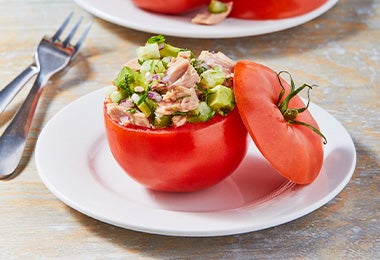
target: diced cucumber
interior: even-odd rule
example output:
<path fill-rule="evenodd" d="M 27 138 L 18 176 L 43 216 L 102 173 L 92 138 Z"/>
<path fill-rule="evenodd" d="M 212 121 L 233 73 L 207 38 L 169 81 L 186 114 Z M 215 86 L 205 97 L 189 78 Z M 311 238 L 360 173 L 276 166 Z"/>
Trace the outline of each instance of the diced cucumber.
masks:
<path fill-rule="evenodd" d="M 164 57 L 177 57 L 178 53 L 181 51 L 185 51 L 185 49 L 179 48 L 167 43 L 165 43 L 162 49 L 159 50 L 161 56 Z"/>
<path fill-rule="evenodd" d="M 212 0 L 209 5 L 208 7 L 208 11 L 215 14 L 222 13 L 227 11 L 227 5 L 224 3 L 220 1 L 214 0 Z"/>
<path fill-rule="evenodd" d="M 167 57 L 163 57 L 161 60 L 164 66 L 167 68 L 169 63 L 170 63 L 170 62 L 172 58 L 173 57 L 168 56 Z"/>
<path fill-rule="evenodd" d="M 155 127 L 157 128 L 161 128 L 166 127 L 171 125 L 172 121 L 172 116 L 170 115 L 166 115 L 159 117 L 155 117 L 154 124 Z"/>
<path fill-rule="evenodd" d="M 222 115 L 225 115 L 229 113 L 233 108 L 235 104 L 234 97 L 232 89 L 222 85 L 218 85 L 209 90 L 209 95 L 207 101 L 208 105 L 216 112 Z"/>
<path fill-rule="evenodd" d="M 138 60 L 143 61 L 150 59 L 158 59 L 161 57 L 158 44 L 156 43 L 146 43 L 145 46 L 142 46 L 137 48 L 137 56 Z"/>
<path fill-rule="evenodd" d="M 161 60 L 154 60 L 150 59 L 143 62 L 142 66 L 141 64 L 140 72 L 142 75 L 146 75 L 148 72 L 152 74 L 157 74 L 165 71 L 166 69 L 165 65 L 164 64 Z"/>
<path fill-rule="evenodd" d="M 186 49 L 176 47 L 166 42 L 166 40 L 164 36 L 162 35 L 156 35 L 158 36 L 153 36 L 148 39 L 147 44 L 157 44 L 161 57 L 177 57 L 178 53 L 181 51 L 185 51 Z"/>
<path fill-rule="evenodd" d="M 201 122 L 205 122 L 212 118 L 215 113 L 207 104 L 206 102 L 200 102 L 198 108 L 194 110 L 188 112 L 187 117 L 187 121 L 191 123 Z"/>
<path fill-rule="evenodd" d="M 124 94 L 120 91 L 116 90 L 112 92 L 109 96 L 109 97 L 113 103 L 118 103 L 122 100 L 126 98 Z"/>
<path fill-rule="evenodd" d="M 132 95 L 132 99 L 140 111 L 147 117 L 151 116 L 157 105 L 158 104 L 154 101 L 148 98 L 147 97 L 146 93 L 142 95 L 139 95 L 135 93 Z"/>
<path fill-rule="evenodd" d="M 148 117 L 152 114 L 152 110 L 151 109 L 145 101 L 141 103 L 142 104 L 137 105 L 139 109 L 142 113 L 144 113 L 145 116 Z"/>
<path fill-rule="evenodd" d="M 105 94 L 106 96 L 110 96 L 112 92 L 116 91 L 119 89 L 114 85 L 108 85 L 105 89 Z"/>
<path fill-rule="evenodd" d="M 205 71 L 201 74 L 201 80 L 200 82 L 203 88 L 207 89 L 215 87 L 215 86 L 223 84 L 225 80 L 225 74 L 220 68 L 216 67 L 215 68 L 209 69 Z"/>

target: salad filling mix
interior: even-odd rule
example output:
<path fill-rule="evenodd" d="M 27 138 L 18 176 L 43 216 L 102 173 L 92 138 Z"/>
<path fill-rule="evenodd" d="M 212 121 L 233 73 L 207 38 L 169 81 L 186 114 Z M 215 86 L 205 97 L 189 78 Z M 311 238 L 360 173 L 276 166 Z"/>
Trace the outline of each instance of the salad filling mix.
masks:
<path fill-rule="evenodd" d="M 202 51 L 197 58 L 191 50 L 176 47 L 166 42 L 164 36 L 158 35 L 149 38 L 145 45 L 137 48 L 137 58 L 130 61 L 121 69 L 112 85 L 107 91 L 105 103 L 107 113 L 113 121 L 126 126 L 136 126 L 150 128 L 179 127 L 187 123 L 205 122 L 218 114 L 225 116 L 235 108 L 234 94 L 232 88 L 235 62 L 221 52 Z"/>

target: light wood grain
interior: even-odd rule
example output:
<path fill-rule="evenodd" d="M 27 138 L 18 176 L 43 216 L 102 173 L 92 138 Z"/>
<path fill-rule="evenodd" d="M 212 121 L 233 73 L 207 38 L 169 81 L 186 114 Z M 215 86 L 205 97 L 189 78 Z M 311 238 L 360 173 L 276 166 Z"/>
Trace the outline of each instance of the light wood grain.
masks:
<path fill-rule="evenodd" d="M 42 35 L 53 32 L 67 14 L 72 11 L 94 21 L 93 27 L 84 46 L 72 67 L 66 72 L 52 78 L 41 99 L 18 177 L 12 180 L 0 182 L 0 259 L 64 258 L 85 259 L 151 259 L 155 258 L 174 259 L 184 258 L 207 259 L 278 259 L 282 258 L 303 259 L 380 259 L 380 205 L 379 201 L 380 137 L 380 3 L 376 0 L 342 0 L 329 12 L 310 22 L 295 28 L 273 34 L 235 39 L 188 39 L 167 37 L 173 44 L 192 47 L 196 53 L 202 49 L 222 50 L 235 59 L 250 59 L 266 64 L 276 70 L 286 69 L 296 76 L 296 82 L 317 83 L 320 87 L 312 91 L 313 101 L 328 111 L 341 122 L 353 138 L 357 151 L 357 166 L 353 178 L 340 194 L 320 209 L 300 219 L 269 229 L 246 234 L 211 238 L 192 238 L 170 237 L 140 233 L 112 226 L 90 218 L 70 208 L 61 202 L 47 189 L 39 178 L 34 160 L 34 147 L 40 131 L 48 121 L 62 108 L 77 98 L 108 84 L 124 62 L 134 56 L 133 50 L 147 39 L 149 34 L 120 27 L 91 16 L 71 1 L 59 0 L 14 0 L 8 1 L 0 0 L 0 88 L 6 84 L 32 61 L 32 55 Z M 0 118 L 0 134 L 5 127 L 26 93 L 26 88 Z"/>

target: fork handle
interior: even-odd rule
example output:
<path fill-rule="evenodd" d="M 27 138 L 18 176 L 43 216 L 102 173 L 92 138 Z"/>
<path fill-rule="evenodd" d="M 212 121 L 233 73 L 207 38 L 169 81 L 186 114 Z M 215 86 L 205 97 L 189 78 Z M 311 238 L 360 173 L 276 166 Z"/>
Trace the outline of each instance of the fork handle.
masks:
<path fill-rule="evenodd" d="M 38 103 L 39 98 L 42 92 L 44 84 L 46 83 L 47 79 L 46 77 L 41 77 L 39 73 L 28 95 L 16 113 L 11 122 L 0 137 L 0 179 L 5 179 L 11 176 L 15 171 L 20 163 L 33 117 Z"/>
<path fill-rule="evenodd" d="M 0 114 L 4 111 L 7 106 L 13 99 L 21 89 L 34 75 L 38 73 L 39 69 L 38 68 L 35 64 L 32 64 L 29 66 L 23 71 L 13 80 L 6 86 L 0 91 Z"/>

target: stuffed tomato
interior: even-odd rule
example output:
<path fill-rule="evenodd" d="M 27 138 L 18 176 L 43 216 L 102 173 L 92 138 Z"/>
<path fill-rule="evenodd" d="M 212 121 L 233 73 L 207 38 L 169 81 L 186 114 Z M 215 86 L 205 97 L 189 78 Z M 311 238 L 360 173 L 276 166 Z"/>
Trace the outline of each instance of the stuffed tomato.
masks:
<path fill-rule="evenodd" d="M 104 114 L 107 137 L 112 154 L 118 163 L 130 177 L 149 189 L 162 191 L 181 192 L 195 191 L 213 186 L 228 176 L 238 167 L 245 155 L 247 148 L 247 131 L 236 108 L 232 87 L 233 72 L 235 63 L 222 53 L 203 51 L 197 58 L 191 51 L 175 47 L 167 43 L 163 36 L 156 36 L 149 39 L 146 44 L 137 49 L 137 58 L 129 62 L 121 70 L 107 94 L 104 104 Z"/>

